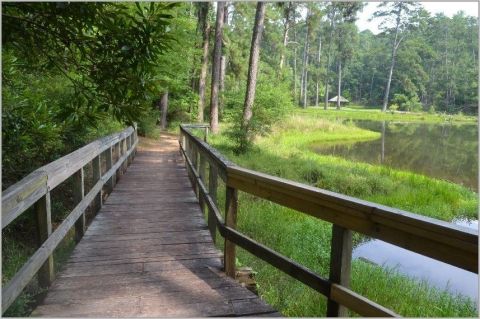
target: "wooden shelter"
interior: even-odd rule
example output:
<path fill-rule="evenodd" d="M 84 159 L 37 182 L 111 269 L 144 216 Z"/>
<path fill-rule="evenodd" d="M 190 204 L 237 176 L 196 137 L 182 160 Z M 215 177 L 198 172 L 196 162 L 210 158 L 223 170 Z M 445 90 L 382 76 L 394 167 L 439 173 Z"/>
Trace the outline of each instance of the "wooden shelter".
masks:
<path fill-rule="evenodd" d="M 329 102 L 336 103 L 338 98 L 338 96 L 336 96 L 328 100 Z M 341 96 L 340 97 L 340 103 L 348 103 L 349 101 L 345 98 Z"/>

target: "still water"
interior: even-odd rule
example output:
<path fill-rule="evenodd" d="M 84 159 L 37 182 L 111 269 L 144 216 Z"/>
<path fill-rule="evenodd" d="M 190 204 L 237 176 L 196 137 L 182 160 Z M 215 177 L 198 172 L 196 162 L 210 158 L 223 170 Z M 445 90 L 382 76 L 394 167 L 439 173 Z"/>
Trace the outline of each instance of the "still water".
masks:
<path fill-rule="evenodd" d="M 383 121 L 354 121 L 356 126 L 382 133 L 380 138 L 373 141 L 334 145 L 314 145 L 313 150 L 321 154 L 337 156 L 361 162 L 384 165 L 458 183 L 478 192 L 478 130 L 476 125 L 429 124 L 403 123 Z M 427 281 L 432 285 L 440 289 L 445 289 L 454 294 L 461 294 L 471 298 L 478 304 L 478 275 L 416 253 L 404 249 L 379 240 L 371 240 L 358 246 L 353 253 L 353 258 L 360 258 L 388 268 L 394 268 L 400 272 L 414 278 Z M 453 223 L 478 231 L 478 221 L 457 220 Z"/>
<path fill-rule="evenodd" d="M 469 297 L 475 301 L 478 308 L 478 275 L 474 273 L 464 270 L 436 260 L 404 249 L 379 240 L 371 240 L 357 247 L 353 253 L 353 258 L 360 258 L 388 268 L 395 268 L 399 272 L 418 279 L 427 281 L 432 285 L 442 290 L 445 289 L 454 294 L 460 294 Z M 474 229 L 478 232 L 478 221 L 459 220 L 454 222 L 455 224 Z"/>
<path fill-rule="evenodd" d="M 336 156 L 363 162 L 386 165 L 391 167 L 415 172 L 436 178 L 448 180 L 468 187 L 478 192 L 478 130 L 476 125 L 429 124 L 403 123 L 383 121 L 354 121 L 355 125 L 367 129 L 380 132 L 383 136 L 376 140 L 351 144 L 329 145 L 314 145 L 313 150 L 317 153 Z"/>

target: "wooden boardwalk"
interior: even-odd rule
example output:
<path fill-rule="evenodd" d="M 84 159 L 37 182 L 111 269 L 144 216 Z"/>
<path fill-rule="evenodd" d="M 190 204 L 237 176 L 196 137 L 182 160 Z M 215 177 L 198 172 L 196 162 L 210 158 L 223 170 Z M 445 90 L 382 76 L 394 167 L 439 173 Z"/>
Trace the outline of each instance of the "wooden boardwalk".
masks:
<path fill-rule="evenodd" d="M 254 294 L 223 273 L 220 252 L 215 248 L 188 178 L 183 161 L 179 153 L 176 137 L 162 134 L 160 142 L 143 142 L 133 162 L 121 179 L 89 227 L 80 243 L 76 246 L 65 267 L 57 276 L 46 297 L 33 313 L 32 316 L 63 317 L 152 317 L 259 316 L 279 316 L 279 314 Z"/>

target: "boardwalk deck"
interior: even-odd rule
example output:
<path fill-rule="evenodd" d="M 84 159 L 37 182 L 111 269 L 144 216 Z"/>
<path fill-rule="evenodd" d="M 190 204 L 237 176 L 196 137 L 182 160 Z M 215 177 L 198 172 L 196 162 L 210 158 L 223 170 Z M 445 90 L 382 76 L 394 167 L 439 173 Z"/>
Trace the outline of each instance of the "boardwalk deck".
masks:
<path fill-rule="evenodd" d="M 75 248 L 65 267 L 58 275 L 41 305 L 33 312 L 32 316 L 63 317 L 147 317 L 180 316 L 185 317 L 224 316 L 275 316 L 280 315 L 254 294 L 222 273 L 221 253 L 214 247 L 198 203 L 188 179 L 184 164 L 179 154 L 177 140 L 173 136 L 163 135 L 160 142 L 142 144 L 135 159 L 89 227 L 83 238 Z"/>

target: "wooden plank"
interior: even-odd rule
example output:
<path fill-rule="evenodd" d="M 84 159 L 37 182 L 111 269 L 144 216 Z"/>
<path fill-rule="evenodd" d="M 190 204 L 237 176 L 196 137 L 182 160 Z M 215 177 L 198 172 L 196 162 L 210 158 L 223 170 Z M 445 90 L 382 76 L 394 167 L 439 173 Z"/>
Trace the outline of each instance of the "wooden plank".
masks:
<path fill-rule="evenodd" d="M 110 147 L 105 151 L 106 157 L 106 169 L 107 171 L 110 170 L 113 165 L 113 152 L 112 147 Z M 108 181 L 106 185 L 107 185 L 107 190 L 110 194 L 111 193 L 114 187 L 116 182 L 115 179 L 116 177 L 114 173 L 111 178 Z"/>
<path fill-rule="evenodd" d="M 337 284 L 332 284 L 331 289 L 330 298 L 340 304 L 344 305 L 355 312 L 365 317 L 401 317 L 389 309 L 388 309 L 348 289 Z"/>
<path fill-rule="evenodd" d="M 209 176 L 208 189 L 208 193 L 212 200 L 215 205 L 218 205 L 217 202 L 218 177 L 216 167 L 209 162 Z M 214 213 L 209 205 L 208 214 L 208 227 L 212 236 L 213 242 L 216 242 L 216 221 Z"/>
<path fill-rule="evenodd" d="M 92 161 L 92 167 L 93 183 L 95 183 L 100 179 L 101 175 L 101 166 L 100 155 L 97 155 Z M 100 191 L 95 199 L 93 204 L 95 213 L 101 208 L 102 204 L 102 190 L 100 190 Z"/>
<path fill-rule="evenodd" d="M 330 295 L 330 282 L 316 274 L 312 271 L 290 259 L 253 240 L 233 229 L 219 224 L 219 229 L 221 234 L 232 242 L 273 266 L 310 287 L 326 296 Z"/>
<path fill-rule="evenodd" d="M 238 200 L 238 193 L 236 189 L 227 186 L 226 190 L 226 194 L 225 221 L 225 225 L 233 229 L 237 228 L 236 227 L 237 216 Z M 224 252 L 224 262 L 225 272 L 229 277 L 235 278 L 235 273 L 236 251 L 235 244 L 228 239 L 228 237 L 225 237 Z"/>
<path fill-rule="evenodd" d="M 36 170 L 18 182 L 11 186 L 6 190 L 2 192 L 2 229 L 9 225 L 14 220 L 43 196 L 47 193 L 47 174 L 42 171 Z"/>
<path fill-rule="evenodd" d="M 204 156 L 200 153 L 199 154 L 199 176 L 201 181 L 205 184 L 206 184 L 206 160 Z M 205 206 L 205 202 L 204 201 L 203 196 L 198 196 L 201 211 L 204 213 L 206 208 Z"/>
<path fill-rule="evenodd" d="M 305 213 L 374 238 L 380 239 L 393 244 L 450 264 L 474 272 L 478 272 L 478 235 L 473 231 L 448 223 L 360 200 L 347 196 L 260 173 L 237 167 L 229 167 L 227 185 L 282 205 Z M 404 227 L 405 223 L 412 227 Z M 385 222 L 386 218 L 392 222 Z"/>
<path fill-rule="evenodd" d="M 188 199 L 194 194 L 191 189 L 161 188 L 156 185 L 177 183 L 175 175 L 180 176 L 184 170 L 171 175 L 168 179 L 158 178 L 157 167 L 174 167 L 175 161 L 159 162 L 141 161 L 158 155 L 159 151 L 146 154 L 139 152 L 139 159 L 118 184 L 125 189 L 117 193 L 117 188 L 113 191 L 85 234 L 80 244 L 76 246 L 64 270 L 58 275 L 55 283 L 51 286 L 43 304 L 36 309 L 33 315 L 54 317 L 63 316 L 94 317 L 117 316 L 142 317 L 169 316 L 233 316 L 237 313 L 247 315 L 267 307 L 258 297 L 222 273 L 221 253 L 214 247 L 197 201 Z M 134 188 L 147 178 L 153 189 L 162 189 L 162 192 L 146 191 L 125 192 L 126 188 Z M 212 205 L 204 184 L 199 181 L 199 190 L 207 205 Z M 100 180 L 105 183 L 111 175 L 122 164 L 118 161 Z M 95 188 L 85 196 L 84 201 L 95 200 Z M 270 314 L 275 310 L 270 310 L 260 314 Z M 187 244 L 181 243 L 184 239 L 191 242 Z M 215 218 L 219 212 L 214 211 Z"/>
<path fill-rule="evenodd" d="M 93 200 L 95 195 L 103 185 L 103 181 L 99 181 L 82 201 L 74 209 L 48 238 L 42 245 L 29 259 L 20 269 L 10 281 L 3 286 L 2 293 L 2 309 L 3 313 L 7 309 L 42 266 L 78 219 Z"/>
<path fill-rule="evenodd" d="M 332 227 L 331 252 L 330 257 L 330 268 L 329 281 L 332 283 L 336 283 L 341 285 L 344 287 L 349 287 L 350 282 L 352 251 L 352 232 L 349 230 L 334 224 Z M 348 317 L 348 312 L 347 308 L 339 304 L 330 298 L 329 297 L 327 304 L 327 317 Z"/>
<path fill-rule="evenodd" d="M 191 134 L 185 126 L 181 125 L 179 130 L 186 136 L 187 146 L 189 143 L 196 145 L 199 149 L 199 151 L 204 153 L 203 155 L 207 157 L 207 162 L 211 163 L 217 167 L 219 175 L 223 180 L 226 180 L 226 169 L 230 162 L 221 154 L 215 149 L 209 145 L 205 142 Z"/>
<path fill-rule="evenodd" d="M 38 244 L 38 248 L 48 239 L 52 232 L 51 211 L 51 203 L 50 192 L 46 192 L 48 193 L 38 201 L 35 205 L 35 210 L 37 222 Z M 55 274 L 54 271 L 54 263 L 53 254 L 51 254 L 44 263 L 39 270 L 38 275 L 39 286 L 43 288 L 50 286 L 54 279 Z"/>
<path fill-rule="evenodd" d="M 74 200 L 76 204 L 81 203 L 84 198 L 85 194 L 84 172 L 84 168 L 80 168 L 80 170 L 76 172 L 73 176 L 73 192 Z M 78 244 L 82 238 L 86 228 L 86 224 L 85 213 L 83 212 L 75 224 L 75 240 Z"/>

